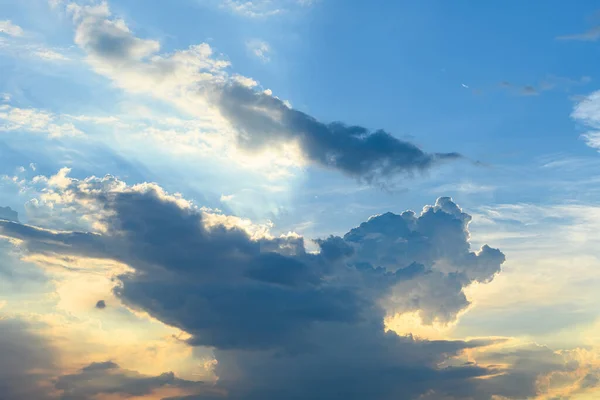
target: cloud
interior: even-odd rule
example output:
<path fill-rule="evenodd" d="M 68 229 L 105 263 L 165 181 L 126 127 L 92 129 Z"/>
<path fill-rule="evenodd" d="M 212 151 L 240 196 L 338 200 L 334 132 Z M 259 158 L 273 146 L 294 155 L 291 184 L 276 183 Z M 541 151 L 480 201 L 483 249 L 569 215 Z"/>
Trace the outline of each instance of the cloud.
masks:
<path fill-rule="evenodd" d="M 258 39 L 253 39 L 246 42 L 246 46 L 249 52 L 264 62 L 269 62 L 270 60 L 271 47 L 268 43 L 262 40 Z"/>
<path fill-rule="evenodd" d="M 566 78 L 564 77 L 550 75 L 537 84 L 530 84 L 524 85 L 516 84 L 506 81 L 500 82 L 500 87 L 521 96 L 536 96 L 548 91 L 555 90 L 569 91 L 574 87 L 585 85 L 591 81 L 591 77 L 584 76 L 579 79 Z"/>
<path fill-rule="evenodd" d="M 538 91 L 534 86 L 530 85 L 525 85 L 521 90 L 521 92 L 522 94 L 527 96 L 532 95 L 538 95 L 539 93 Z"/>
<path fill-rule="evenodd" d="M 16 25 L 9 20 L 0 20 L 0 33 L 3 34 L 10 36 L 16 37 L 20 37 L 24 35 L 24 31 L 20 26 Z"/>
<path fill-rule="evenodd" d="M 104 309 L 106 308 L 106 304 L 104 300 L 100 300 L 96 302 L 95 308 L 100 309 Z"/>
<path fill-rule="evenodd" d="M 589 129 L 582 137 L 590 147 L 600 150 L 600 91 L 596 91 L 584 98 L 576 104 L 572 113 L 571 116 L 574 120 Z"/>
<path fill-rule="evenodd" d="M 596 26 L 583 33 L 579 34 L 568 35 L 560 36 L 556 39 L 562 40 L 566 40 L 587 41 L 597 41 L 600 37 L 600 26 Z"/>
<path fill-rule="evenodd" d="M 18 222 L 18 213 L 10 208 L 11 207 L 4 207 L 0 206 L 0 219 L 6 220 L 14 222 Z"/>
<path fill-rule="evenodd" d="M 34 52 L 35 55 L 40 58 L 49 61 L 67 61 L 70 59 L 69 58 L 62 54 L 56 51 L 49 49 L 43 49 L 43 48 Z"/>
<path fill-rule="evenodd" d="M 232 399 L 300 398 L 331 399 L 390 398 L 410 398 L 431 390 L 453 394 L 472 389 L 471 378 L 495 373 L 494 369 L 475 366 L 439 367 L 440 363 L 469 349 L 491 345 L 495 341 L 422 341 L 385 331 L 383 321 L 387 313 L 419 311 L 424 323 L 452 321 L 469 304 L 462 290 L 472 282 L 489 282 L 499 271 L 505 255 L 485 245 L 479 252 L 470 251 L 468 225 L 470 217 L 448 198 L 442 198 L 419 214 L 411 212 L 375 216 L 343 236 L 318 240 L 319 254 L 306 253 L 303 238 L 297 235 L 274 237 L 267 231 L 248 229 L 237 218 L 200 208 L 180 196 L 169 194 L 155 184 L 128 185 L 112 177 L 73 180 L 64 171 L 53 177 L 36 179 L 44 185 L 41 196 L 55 210 L 71 209 L 88 218 L 90 231 L 56 231 L 0 220 L 0 236 L 21 240 L 22 247 L 32 254 L 113 260 L 129 265 L 134 271 L 120 275 L 114 292 L 123 303 L 188 333 L 191 346 L 212 346 L 218 361 L 219 388 L 226 390 Z M 89 371 L 81 371 L 76 378 L 85 381 Z M 67 387 L 78 394 L 76 385 Z"/>
<path fill-rule="evenodd" d="M 291 108 L 287 103 L 256 87 L 256 81 L 227 73 L 228 62 L 215 57 L 210 46 L 205 43 L 169 54 L 158 55 L 159 42 L 136 37 L 123 20 L 113 18 L 105 2 L 95 6 L 70 5 L 69 9 L 76 24 L 75 42 L 87 53 L 87 60 L 97 72 L 110 78 L 122 88 L 133 93 L 144 93 L 174 104 L 184 111 L 201 118 L 211 117 L 213 130 L 221 132 L 220 139 L 232 137 L 236 144 L 247 153 L 255 154 L 274 149 L 283 152 L 284 146 L 298 145 L 304 158 L 316 165 L 337 170 L 355 178 L 371 182 L 384 180 L 425 170 L 443 161 L 461 158 L 457 153 L 426 153 L 413 144 L 401 140 L 382 130 L 371 131 L 364 127 L 347 125 L 343 123 L 323 123 L 306 114 Z"/>
<path fill-rule="evenodd" d="M 349 126 L 342 123 L 323 123 L 304 113 L 290 108 L 281 99 L 238 85 L 230 84 L 223 87 L 221 92 L 215 97 L 221 112 L 239 132 L 238 143 L 244 148 L 249 150 L 280 146 L 289 141 L 296 141 L 307 158 L 315 164 L 340 171 L 350 176 L 369 182 L 380 182 L 392 177 L 427 169 L 436 164 L 445 160 L 454 160 L 462 157 L 456 153 L 426 153 L 411 143 L 400 140 L 382 130 L 372 131 L 360 126 Z"/>
<path fill-rule="evenodd" d="M 74 374 L 61 376 L 56 379 L 55 387 L 62 392 L 61 399 L 67 400 L 72 399 L 92 399 L 99 395 L 117 395 L 129 397 L 154 395 L 162 389 L 169 388 L 180 389 L 186 395 L 197 393 L 203 388 L 203 383 L 189 381 L 178 378 L 171 372 L 166 373 L 156 376 L 147 376 L 134 371 L 122 369 L 115 363 L 109 361 L 92 363 Z"/>
<path fill-rule="evenodd" d="M 3 131 L 7 132 L 24 130 L 25 131 L 45 133 L 52 138 L 56 138 L 68 136 L 78 136 L 83 135 L 83 132 L 76 128 L 72 123 L 66 122 L 63 123 L 57 122 L 57 116 L 48 112 L 31 108 L 27 109 L 15 107 L 6 104 L 0 105 L 0 132 Z"/>
<path fill-rule="evenodd" d="M 307 7 L 312 5 L 317 1 L 313 0 L 225 0 L 218 2 L 219 6 L 238 15 L 249 18 L 265 18 L 283 14 L 293 10 L 299 7 Z"/>
<path fill-rule="evenodd" d="M 51 398 L 52 391 L 48 387 L 50 383 L 50 378 L 55 369 L 55 352 L 47 342 L 35 333 L 34 327 L 21 320 L 0 318 L 0 354 L 0 392 L 5 400 L 37 399 L 44 400 Z"/>
<path fill-rule="evenodd" d="M 44 328 L 41 324 L 15 319 L 0 319 L 0 351 L 3 355 L 0 359 L 0 389 L 3 400 L 37 399 L 41 400 L 58 399 L 68 400 L 97 398 L 101 395 L 127 397 L 151 395 L 163 397 L 180 396 L 187 396 L 211 391 L 201 382 L 190 381 L 178 378 L 170 371 L 156 376 L 143 375 L 137 372 L 123 369 L 111 361 L 91 363 L 72 374 L 64 374 L 59 363 L 60 355 L 55 347 L 51 346 L 51 340 L 42 334 Z"/>

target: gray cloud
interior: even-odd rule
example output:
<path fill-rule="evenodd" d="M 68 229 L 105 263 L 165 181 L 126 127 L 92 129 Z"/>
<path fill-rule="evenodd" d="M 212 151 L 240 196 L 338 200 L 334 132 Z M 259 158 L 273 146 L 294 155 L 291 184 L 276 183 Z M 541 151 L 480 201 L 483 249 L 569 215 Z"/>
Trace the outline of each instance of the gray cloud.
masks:
<path fill-rule="evenodd" d="M 106 308 L 106 304 L 104 300 L 100 300 L 96 302 L 95 308 L 100 309 L 104 309 Z"/>
<path fill-rule="evenodd" d="M 54 364 L 55 354 L 53 349 L 40 337 L 33 332 L 32 326 L 22 321 L 14 319 L 0 319 L 0 393 L 3 400 L 39 399 L 44 400 L 51 398 L 46 387 L 42 387 L 42 382 L 48 383 L 55 368 Z"/>
<path fill-rule="evenodd" d="M 458 312 L 468 305 L 462 289 L 473 281 L 488 282 L 498 272 L 504 259 L 503 254 L 486 246 L 478 253 L 470 252 L 467 227 L 470 217 L 448 198 L 442 198 L 421 213 L 385 214 L 371 219 L 342 237 L 332 237 L 317 241 L 322 251 L 318 254 L 306 253 L 302 237 L 257 238 L 229 223 L 209 224 L 211 216 L 168 195 L 155 185 L 127 186 L 109 177 L 104 179 L 72 180 L 58 188 L 48 189 L 61 198 L 62 206 L 78 208 L 83 214 L 91 204 L 93 210 L 102 210 L 99 221 L 105 227 L 102 234 L 79 232 L 55 232 L 7 221 L 0 222 L 0 235 L 23 240 L 24 248 L 34 253 L 71 255 L 118 260 L 132 266 L 136 272 L 122 276 L 115 292 L 130 307 L 143 310 L 167 324 L 178 327 L 192 335 L 189 344 L 213 347 L 218 361 L 219 386 L 227 391 L 231 399 L 313 398 L 317 399 L 412 398 L 429 390 L 453 394 L 474 390 L 471 378 L 494 373 L 493 369 L 471 366 L 440 368 L 438 364 L 464 350 L 489 345 L 492 341 L 422 341 L 384 331 L 383 320 L 387 312 L 380 305 L 388 302 L 397 312 L 419 311 L 425 322 L 453 320 Z M 86 370 L 77 376 L 92 373 Z"/>
<path fill-rule="evenodd" d="M 92 363 L 74 374 L 62 375 L 57 362 L 58 358 L 57 350 L 52 347 L 47 339 L 36 332 L 39 325 L 15 319 L 0 319 L 0 397 L 4 400 L 21 400 L 26 399 L 47 400 L 52 399 L 75 400 L 90 400 L 99 395 L 111 395 L 140 396 L 150 394 L 157 389 L 168 387 L 181 389 L 186 393 L 199 393 L 209 391 L 202 382 L 196 382 L 179 379 L 171 372 L 155 376 L 148 376 L 123 369 L 111 361 Z"/>
<path fill-rule="evenodd" d="M 199 393 L 203 387 L 203 383 L 189 381 L 177 378 L 171 371 L 157 376 L 149 376 L 123 369 L 111 361 L 93 363 L 83 368 L 75 374 L 63 375 L 57 378 L 55 382 L 55 387 L 62 392 L 61 399 L 66 400 L 81 400 L 92 399 L 101 394 L 107 395 L 116 394 L 129 397 L 134 396 L 142 396 L 151 394 L 156 390 L 162 388 L 173 388 L 186 389 Z"/>
<path fill-rule="evenodd" d="M 413 144 L 399 139 L 382 130 L 372 131 L 360 126 L 349 126 L 340 122 L 325 124 L 302 112 L 290 108 L 281 100 L 272 96 L 238 84 L 232 83 L 219 88 L 217 104 L 222 113 L 237 130 L 239 145 L 250 150 L 277 146 L 292 141 L 298 142 L 305 156 L 317 165 L 338 170 L 350 176 L 371 182 L 378 181 L 402 174 L 425 170 L 442 161 L 458 159 L 460 155 L 456 153 L 427 154 Z"/>
<path fill-rule="evenodd" d="M 576 79 L 550 75 L 537 84 L 530 84 L 524 85 L 516 84 L 506 81 L 502 81 L 499 85 L 504 89 L 512 92 L 517 95 L 526 96 L 536 96 L 548 91 L 555 90 L 559 90 L 568 92 L 575 87 L 585 85 L 591 82 L 591 77 L 586 76 Z"/>
<path fill-rule="evenodd" d="M 1 219 L 14 222 L 18 222 L 18 213 L 10 208 L 11 207 L 4 207 L 0 206 L 0 219 Z"/>
<path fill-rule="evenodd" d="M 348 125 L 340 122 L 324 123 L 304 113 L 289 107 L 281 100 L 267 92 L 256 90 L 256 83 L 251 79 L 228 74 L 225 70 L 229 63 L 213 58 L 211 46 L 203 44 L 170 54 L 158 56 L 159 46 L 157 42 L 136 37 L 125 24 L 112 18 L 107 6 L 75 7 L 74 18 L 77 24 L 76 41 L 87 53 L 96 71 L 118 82 L 121 87 L 138 92 L 144 92 L 173 103 L 188 112 L 192 109 L 207 110 L 207 104 L 216 108 L 236 129 L 238 145 L 249 151 L 275 147 L 286 143 L 295 142 L 299 144 L 305 158 L 316 165 L 337 170 L 353 177 L 368 181 L 378 181 L 425 170 L 445 160 L 454 160 L 462 157 L 457 153 L 427 153 L 411 143 L 399 139 L 384 130 L 371 131 L 365 127 Z M 245 86 L 241 82 L 254 87 Z"/>

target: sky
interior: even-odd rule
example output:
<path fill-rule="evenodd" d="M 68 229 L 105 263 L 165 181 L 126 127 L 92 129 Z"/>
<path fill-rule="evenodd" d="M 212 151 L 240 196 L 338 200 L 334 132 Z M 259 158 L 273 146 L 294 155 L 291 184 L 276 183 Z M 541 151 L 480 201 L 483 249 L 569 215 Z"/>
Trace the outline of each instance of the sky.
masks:
<path fill-rule="evenodd" d="M 531 2 L 508 0 L 498 6 L 474 1 L 213 0 L 0 0 L 0 399 L 91 400 L 281 400 L 588 400 L 600 398 L 600 205 L 600 77 L 597 73 L 600 30 L 598 3 L 590 0 Z"/>

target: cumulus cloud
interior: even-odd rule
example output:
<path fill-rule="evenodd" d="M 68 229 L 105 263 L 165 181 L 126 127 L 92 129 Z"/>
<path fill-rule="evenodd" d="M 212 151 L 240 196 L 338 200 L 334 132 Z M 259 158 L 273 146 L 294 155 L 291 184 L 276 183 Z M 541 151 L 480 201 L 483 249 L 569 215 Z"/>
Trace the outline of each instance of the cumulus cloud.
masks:
<path fill-rule="evenodd" d="M 493 369 L 476 366 L 440 367 L 440 363 L 468 349 L 491 345 L 494 341 L 422 341 L 385 331 L 383 321 L 387 312 L 420 312 L 424 323 L 452 321 L 468 304 L 462 289 L 472 282 L 488 282 L 500 269 L 504 254 L 486 246 L 476 253 L 469 250 L 468 216 L 450 198 L 440 198 L 435 205 L 426 207 L 422 213 L 386 214 L 372 218 L 343 237 L 333 236 L 316 242 L 322 250 L 317 254 L 307 253 L 302 236 L 273 237 L 268 231 L 252 230 L 239 224 L 239 219 L 197 207 L 180 196 L 170 195 L 153 183 L 129 186 L 113 177 L 73 180 L 65 172 L 45 179 L 44 200 L 58 210 L 69 208 L 89 217 L 90 231 L 56 231 L 0 220 L 0 236 L 21 240 L 27 252 L 49 256 L 64 255 L 114 260 L 129 265 L 134 271 L 119 276 L 115 294 L 129 307 L 146 312 L 166 324 L 182 329 L 190 335 L 189 344 L 214 348 L 220 385 L 233 399 L 300 398 L 332 399 L 411 398 L 432 389 L 445 394 L 472 389 L 471 378 L 497 372 Z"/>
<path fill-rule="evenodd" d="M 254 153 L 271 149 L 280 149 L 287 144 L 299 145 L 304 158 L 317 165 L 337 170 L 356 178 L 372 182 L 425 170 L 442 161 L 460 158 L 458 153 L 427 153 L 410 143 L 399 139 L 384 130 L 372 131 L 366 128 L 339 123 L 323 123 L 306 114 L 291 108 L 288 104 L 264 90 L 259 90 L 255 81 L 228 74 L 226 69 L 230 63 L 214 56 L 211 46 L 205 43 L 169 54 L 159 54 L 160 46 L 156 41 L 136 37 L 123 20 L 112 17 L 106 2 L 94 5 L 82 6 L 72 4 L 68 7 L 76 24 L 75 42 L 87 53 L 88 61 L 97 72 L 110 78 L 122 88 L 135 93 L 145 93 L 175 104 L 183 110 L 198 117 L 211 116 L 214 130 L 224 133 L 230 132 L 238 146 L 247 152 Z"/>

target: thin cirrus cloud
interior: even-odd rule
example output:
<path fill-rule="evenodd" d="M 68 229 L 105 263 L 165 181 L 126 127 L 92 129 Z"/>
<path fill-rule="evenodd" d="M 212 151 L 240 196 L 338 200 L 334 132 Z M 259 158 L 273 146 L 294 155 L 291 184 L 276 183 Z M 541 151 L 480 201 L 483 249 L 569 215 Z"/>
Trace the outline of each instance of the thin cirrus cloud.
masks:
<path fill-rule="evenodd" d="M 290 108 L 289 104 L 272 95 L 269 91 L 259 91 L 255 81 L 227 73 L 229 63 L 214 56 L 212 48 L 205 43 L 166 55 L 157 55 L 161 45 L 156 41 L 136 37 L 122 20 L 114 19 L 106 2 L 93 6 L 71 4 L 67 7 L 76 25 L 75 41 L 88 55 L 87 60 L 97 72 L 110 78 L 121 88 L 132 93 L 143 93 L 173 104 L 190 114 L 200 117 L 208 110 L 215 113 L 214 123 L 217 130 L 233 130 L 237 146 L 247 152 L 259 152 L 268 149 L 280 149 L 291 142 L 301 149 L 303 157 L 315 165 L 339 171 L 352 177 L 370 182 L 378 182 L 428 169 L 442 162 L 462 158 L 458 153 L 427 153 L 411 143 L 396 138 L 384 130 L 371 131 L 367 128 L 339 123 L 323 123 L 300 111 Z"/>
<path fill-rule="evenodd" d="M 280 15 L 299 7 L 307 7 L 314 4 L 316 0 L 224 0 L 219 2 L 219 6 L 238 15 L 249 18 L 266 18 Z"/>
<path fill-rule="evenodd" d="M 600 26 L 596 26 L 583 33 L 559 36 L 557 39 L 562 40 L 585 41 L 597 41 L 600 37 Z"/>

